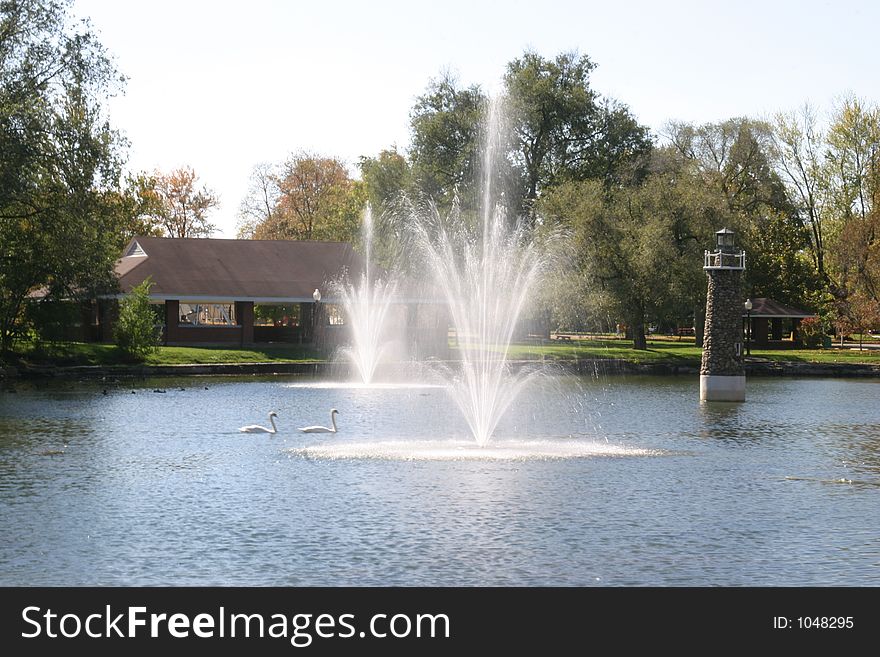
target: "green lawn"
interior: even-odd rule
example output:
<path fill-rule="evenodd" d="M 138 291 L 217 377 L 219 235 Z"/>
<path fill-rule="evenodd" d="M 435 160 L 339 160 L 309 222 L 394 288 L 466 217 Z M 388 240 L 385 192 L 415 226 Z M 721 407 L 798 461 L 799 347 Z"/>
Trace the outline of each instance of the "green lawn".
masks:
<path fill-rule="evenodd" d="M 157 351 L 146 359 L 145 363 L 149 365 L 237 363 L 278 362 L 314 362 L 322 359 L 319 353 L 309 347 L 297 345 L 266 345 L 255 348 L 235 349 L 224 347 L 159 347 Z M 56 364 L 64 366 L 79 365 L 120 365 L 128 363 L 124 355 L 115 345 L 98 343 L 56 343 L 36 347 L 32 344 L 18 345 L 14 353 L 20 359 L 37 364 Z"/>
<path fill-rule="evenodd" d="M 561 360 L 570 359 L 622 359 L 639 363 L 662 362 L 673 362 L 680 363 L 699 362 L 701 355 L 701 349 L 696 347 L 692 341 L 671 342 L 667 341 L 649 341 L 647 351 L 638 351 L 633 349 L 630 341 L 610 339 L 604 340 L 583 340 L 577 339 L 570 342 L 562 341 L 540 344 L 516 344 L 511 346 L 509 353 L 510 357 L 516 359 L 548 358 Z"/>
<path fill-rule="evenodd" d="M 698 364 L 702 352 L 691 339 L 650 339 L 647 351 L 635 351 L 630 342 L 622 339 L 603 338 L 545 342 L 521 343 L 511 345 L 508 356 L 513 359 L 545 359 L 560 360 L 583 359 L 621 359 L 638 363 Z M 307 346 L 293 345 L 266 345 L 241 349 L 222 347 L 161 347 L 144 362 L 149 365 L 283 362 L 315 362 L 324 360 L 324 356 Z M 36 348 L 33 344 L 25 343 L 17 346 L 11 358 L 35 364 L 78 365 L 125 365 L 128 361 L 114 345 L 95 343 L 67 343 L 45 344 Z M 833 347 L 829 349 L 796 349 L 774 350 L 752 349 L 751 358 L 757 360 L 834 363 L 880 363 L 880 349 L 859 351 L 855 349 Z M 455 359 L 457 350 L 452 348 L 450 357 Z"/>
<path fill-rule="evenodd" d="M 323 360 L 323 356 L 310 347 L 295 345 L 266 345 L 266 346 L 237 349 L 214 347 L 160 347 L 158 352 L 147 358 L 147 364 L 183 364 L 240 363 L 275 362 L 314 362 Z"/>
<path fill-rule="evenodd" d="M 530 359 L 535 358 L 570 359 L 581 358 L 612 358 L 641 363 L 662 362 L 682 364 L 700 362 L 702 349 L 694 345 L 693 340 L 661 339 L 648 340 L 648 350 L 636 351 L 631 346 L 631 341 L 609 339 L 554 341 L 549 343 L 512 345 L 509 353 L 512 358 Z M 751 349 L 751 359 L 758 360 L 828 363 L 880 363 L 880 350 L 856 349 L 833 347 L 829 349 Z"/>
<path fill-rule="evenodd" d="M 856 349 L 833 347 L 829 349 L 817 349 L 811 350 L 803 349 L 781 350 L 758 350 L 752 349 L 752 357 L 775 361 L 802 362 L 829 363 L 857 363 L 880 364 L 880 349 L 864 349 L 860 351 Z"/>

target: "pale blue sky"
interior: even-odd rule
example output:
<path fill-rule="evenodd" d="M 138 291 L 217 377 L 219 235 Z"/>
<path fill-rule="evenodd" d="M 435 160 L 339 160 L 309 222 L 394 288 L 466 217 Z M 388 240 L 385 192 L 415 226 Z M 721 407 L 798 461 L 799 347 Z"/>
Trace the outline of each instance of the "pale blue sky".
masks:
<path fill-rule="evenodd" d="M 687 0 L 579 1 L 409 1 L 153 0 L 146 2 L 75 0 L 74 13 L 88 17 L 129 81 L 124 95 L 111 101 L 111 121 L 131 140 L 130 167 L 134 170 L 170 169 L 189 164 L 222 199 L 214 218 L 222 237 L 234 237 L 236 214 L 254 164 L 279 160 L 299 149 L 342 158 L 353 167 L 360 155 L 373 155 L 392 145 L 407 147 L 409 112 L 417 95 L 444 69 L 455 71 L 462 82 L 496 88 L 507 63 L 529 48 L 548 58 L 572 49 L 588 55 L 598 66 L 591 80 L 596 91 L 626 103 L 639 120 L 657 132 L 669 118 L 703 123 L 743 115 L 762 117 L 809 102 L 827 112 L 840 95 L 851 92 L 873 103 L 880 100 L 877 36 L 880 4 L 871 0 L 740 0 L 736 3 Z"/>

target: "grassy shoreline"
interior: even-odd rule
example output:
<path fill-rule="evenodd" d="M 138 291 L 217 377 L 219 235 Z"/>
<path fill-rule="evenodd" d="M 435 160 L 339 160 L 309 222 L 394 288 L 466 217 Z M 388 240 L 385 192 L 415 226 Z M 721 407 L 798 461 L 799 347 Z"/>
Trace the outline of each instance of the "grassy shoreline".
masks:
<path fill-rule="evenodd" d="M 131 362 L 115 345 L 96 343 L 58 343 L 39 345 L 21 345 L 8 356 L 7 363 L 13 366 L 57 367 L 110 366 L 116 368 L 152 366 L 197 365 L 297 364 L 317 364 L 331 362 L 332 358 L 307 346 L 297 345 L 262 345 L 236 349 L 227 347 L 160 347 L 143 362 Z M 507 356 L 513 360 L 543 360 L 565 362 L 588 360 L 604 360 L 623 361 L 638 365 L 699 366 L 702 348 L 695 346 L 693 339 L 650 339 L 647 351 L 634 350 L 629 341 L 611 338 L 576 339 L 511 344 Z M 880 365 L 880 349 L 871 350 L 833 347 L 826 349 L 751 349 L 750 363 L 811 363 L 827 365 L 844 364 L 859 364 Z M 457 349 L 452 348 L 449 359 L 456 360 Z"/>

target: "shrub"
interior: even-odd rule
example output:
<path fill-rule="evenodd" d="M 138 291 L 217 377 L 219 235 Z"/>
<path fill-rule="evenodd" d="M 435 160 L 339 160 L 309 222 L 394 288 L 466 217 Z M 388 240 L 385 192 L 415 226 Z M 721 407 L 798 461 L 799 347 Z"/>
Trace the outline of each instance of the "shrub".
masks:
<path fill-rule="evenodd" d="M 816 317 L 803 318 L 799 326 L 799 332 L 802 344 L 807 348 L 816 348 L 822 345 L 824 333 L 824 329 L 822 321 Z"/>
<path fill-rule="evenodd" d="M 131 293 L 126 296 L 120 301 L 118 319 L 115 325 L 114 336 L 120 349 L 133 359 L 142 360 L 158 349 L 160 333 L 156 323 L 156 315 L 149 302 L 149 290 L 153 283 L 148 278 L 141 284 L 132 289 Z"/>

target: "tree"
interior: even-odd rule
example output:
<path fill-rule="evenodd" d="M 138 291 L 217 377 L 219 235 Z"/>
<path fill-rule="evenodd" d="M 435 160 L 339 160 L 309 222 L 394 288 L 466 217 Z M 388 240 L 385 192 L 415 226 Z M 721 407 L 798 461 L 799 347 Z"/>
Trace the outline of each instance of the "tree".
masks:
<path fill-rule="evenodd" d="M 670 145 L 682 160 L 686 175 L 694 176 L 726 206 L 727 226 L 736 230 L 739 243 L 747 253 L 748 263 L 743 282 L 749 296 L 766 296 L 797 305 L 804 305 L 820 285 L 809 260 L 803 255 L 809 247 L 809 236 L 773 164 L 775 149 L 771 127 L 766 123 L 746 118 L 735 118 L 720 122 L 695 126 L 684 123 L 671 123 L 667 128 Z"/>
<path fill-rule="evenodd" d="M 595 307 L 583 314 L 596 314 L 596 309 L 623 319 L 630 329 L 636 350 L 646 348 L 645 329 L 648 319 L 672 323 L 683 317 L 689 317 L 705 298 L 705 280 L 702 270 L 702 251 L 712 234 L 712 227 L 726 211 L 723 204 L 692 178 L 667 171 L 652 174 L 639 185 L 608 190 L 600 180 L 571 182 L 556 186 L 542 198 L 539 210 L 545 223 L 563 228 L 572 235 L 571 247 L 578 256 L 577 276 L 582 277 L 591 293 L 587 299 Z"/>
<path fill-rule="evenodd" d="M 255 166 L 252 172 L 246 197 L 242 201 L 239 209 L 237 235 L 240 238 L 252 239 L 257 228 L 260 224 L 272 221 L 277 211 L 280 194 L 279 183 L 279 176 L 275 165 L 268 163 L 262 163 Z"/>
<path fill-rule="evenodd" d="M 845 303 L 849 295 L 860 295 L 865 298 L 880 302 L 880 238 L 880 208 L 872 211 L 865 217 L 850 217 L 843 225 L 830 250 L 829 261 L 835 272 L 839 293 L 836 300 Z"/>
<path fill-rule="evenodd" d="M 878 234 L 877 200 L 880 195 L 880 109 L 849 95 L 835 108 L 828 131 L 818 131 L 815 112 L 806 106 L 799 115 L 780 115 L 777 119 L 778 164 L 796 201 L 799 219 L 809 229 L 811 253 L 818 273 L 824 285 L 828 302 L 823 310 L 840 318 L 851 314 L 848 309 L 850 297 L 877 300 L 880 274 L 877 269 Z"/>
<path fill-rule="evenodd" d="M 252 193 L 245 201 L 251 212 L 252 229 L 247 229 L 254 239 L 279 239 L 351 241 L 357 235 L 362 210 L 366 201 L 366 192 L 362 183 L 351 179 L 343 162 L 335 158 L 316 156 L 301 152 L 291 156 L 275 171 L 268 168 L 258 168 L 252 180 L 252 187 L 257 189 L 256 196 Z"/>
<path fill-rule="evenodd" d="M 516 137 L 513 156 L 524 176 L 524 205 L 528 214 L 533 217 L 535 203 L 542 190 L 558 183 L 573 180 L 601 179 L 606 185 L 619 184 L 644 163 L 652 145 L 646 128 L 639 125 L 623 105 L 610 100 L 602 101 L 590 85 L 589 77 L 596 65 L 585 55 L 564 52 L 551 61 L 533 52 L 526 52 L 523 56 L 509 63 L 504 80 L 511 125 Z"/>
<path fill-rule="evenodd" d="M 859 290 L 851 294 L 843 301 L 839 301 L 836 305 L 837 312 L 834 324 L 840 336 L 841 343 L 843 343 L 845 336 L 852 333 L 859 333 L 859 349 L 862 350 L 863 335 L 880 324 L 880 302 L 868 296 Z"/>
<path fill-rule="evenodd" d="M 601 179 L 607 187 L 637 182 L 642 175 L 653 145 L 647 129 L 639 124 L 623 104 L 602 97 L 590 87 L 589 76 L 595 66 L 586 56 L 564 52 L 551 61 L 531 51 L 508 63 L 500 102 L 490 101 L 478 86 L 463 87 L 449 72 L 431 82 L 425 94 L 419 97 L 411 114 L 412 136 L 410 154 L 414 185 L 446 212 L 455 201 L 464 216 L 481 207 L 480 184 L 490 172 L 495 174 L 491 182 L 508 208 L 534 222 L 536 203 L 541 193 L 557 184 L 573 180 Z M 481 169 L 489 138 L 497 139 L 501 140 L 494 147 L 496 153 L 489 171 Z M 493 104 L 504 108 L 492 113 L 505 127 L 496 134 L 485 118 Z"/>
<path fill-rule="evenodd" d="M 877 201 L 880 194 L 880 108 L 870 105 L 854 96 L 844 98 L 835 113 L 834 120 L 827 134 L 828 148 L 826 154 L 827 164 L 833 173 L 830 180 L 833 201 L 838 213 L 845 221 L 854 218 L 864 220 L 877 206 Z"/>
<path fill-rule="evenodd" d="M 804 347 L 811 349 L 823 346 L 823 339 L 825 335 L 825 329 L 822 320 L 817 317 L 807 317 L 802 320 L 799 325 L 798 334 Z"/>
<path fill-rule="evenodd" d="M 208 222 L 208 216 L 211 210 L 219 205 L 218 198 L 210 188 L 198 185 L 198 176 L 191 167 L 183 167 L 166 174 L 156 172 L 151 179 L 152 190 L 146 191 L 153 196 L 149 206 L 153 213 L 153 218 L 169 238 L 190 238 L 209 237 L 217 227 Z"/>
<path fill-rule="evenodd" d="M 116 239 L 117 251 L 121 251 L 134 236 L 151 236 L 160 237 L 165 233 L 157 218 L 162 211 L 158 206 L 158 197 L 155 192 L 156 182 L 154 177 L 145 173 L 128 174 L 118 190 L 109 191 L 106 195 L 107 201 L 113 208 L 112 213 L 118 217 L 118 225 Z"/>
<path fill-rule="evenodd" d="M 475 206 L 475 186 L 479 165 L 480 131 L 487 100 L 478 85 L 461 88 L 456 78 L 448 72 L 431 82 L 425 93 L 418 98 L 411 114 L 411 138 L 410 157 L 413 179 L 419 190 L 442 207 L 448 209 L 456 197 L 465 199 L 468 207 Z"/>
<path fill-rule="evenodd" d="M 836 288 L 827 267 L 827 236 L 834 221 L 829 206 L 829 188 L 823 156 L 824 136 L 818 128 L 815 111 L 806 104 L 799 113 L 777 114 L 774 134 L 776 142 L 776 164 L 789 190 L 789 195 L 796 207 L 798 220 L 807 233 L 809 250 L 817 274 L 827 287 Z"/>
<path fill-rule="evenodd" d="M 705 184 L 713 187 L 722 195 L 730 210 L 744 216 L 753 216 L 768 207 L 776 211 L 788 211 L 793 208 L 786 195 L 784 187 L 772 165 L 773 140 L 770 125 L 760 121 L 739 117 L 716 123 L 711 123 L 695 126 L 686 123 L 672 122 L 666 128 L 671 145 L 694 167 L 693 171 L 702 178 Z"/>
<path fill-rule="evenodd" d="M 152 283 L 149 278 L 136 287 L 120 301 L 118 318 L 114 327 L 114 337 L 120 349 L 133 359 L 142 360 L 157 350 L 159 342 L 159 332 L 156 325 L 157 317 L 150 303 L 149 293 Z"/>
<path fill-rule="evenodd" d="M 412 171 L 405 157 L 394 149 L 381 151 L 376 158 L 362 157 L 359 164 L 362 178 L 369 203 L 375 212 L 380 214 L 396 205 L 402 194 L 411 190 L 412 182 Z"/>
<path fill-rule="evenodd" d="M 405 256 L 403 251 L 407 242 L 407 220 L 405 195 L 412 192 L 412 171 L 405 157 L 393 149 L 383 151 L 375 158 L 361 157 L 360 166 L 364 190 L 372 215 L 372 247 L 371 256 L 375 262 L 389 270 L 400 265 Z"/>
<path fill-rule="evenodd" d="M 87 298 L 112 286 L 112 266 L 117 255 L 118 216 L 111 192 L 118 187 L 123 139 L 110 127 L 102 104 L 123 82 L 100 43 L 95 39 L 87 22 L 74 23 L 68 12 L 70 2 L 59 0 L 19 0 L 0 4 L 0 348 L 7 350 L 20 327 L 21 309 L 29 293 L 41 287 L 49 299 Z"/>
<path fill-rule="evenodd" d="M 859 323 L 871 324 L 872 305 L 880 301 L 880 211 L 877 202 L 880 191 L 880 108 L 870 106 L 854 97 L 847 97 L 840 105 L 828 133 L 827 165 L 831 173 L 828 182 L 837 223 L 829 249 L 829 259 L 838 287 L 837 300 L 846 307 L 844 315 L 851 317 L 856 329 L 867 328 Z"/>

